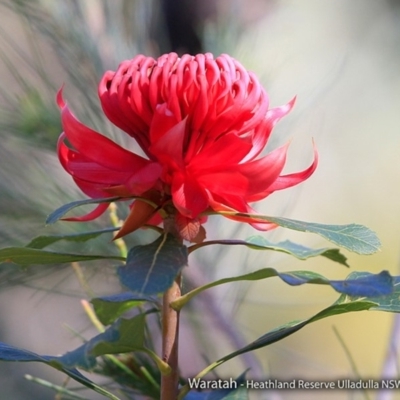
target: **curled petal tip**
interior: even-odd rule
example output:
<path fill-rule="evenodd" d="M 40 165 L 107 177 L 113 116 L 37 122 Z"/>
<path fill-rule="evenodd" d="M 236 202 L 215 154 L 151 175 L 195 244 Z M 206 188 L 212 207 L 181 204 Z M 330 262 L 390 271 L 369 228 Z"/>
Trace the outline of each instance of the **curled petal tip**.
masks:
<path fill-rule="evenodd" d="M 58 91 L 56 97 L 56 101 L 59 108 L 62 109 L 65 107 L 65 102 L 63 98 L 62 94 L 65 84 L 63 84 Z"/>
<path fill-rule="evenodd" d="M 107 209 L 109 205 L 109 203 L 101 203 L 92 211 L 87 214 L 83 215 L 84 216 L 70 217 L 63 218 L 60 220 L 64 221 L 77 222 L 84 222 L 91 221 L 97 218 L 103 214 Z"/>

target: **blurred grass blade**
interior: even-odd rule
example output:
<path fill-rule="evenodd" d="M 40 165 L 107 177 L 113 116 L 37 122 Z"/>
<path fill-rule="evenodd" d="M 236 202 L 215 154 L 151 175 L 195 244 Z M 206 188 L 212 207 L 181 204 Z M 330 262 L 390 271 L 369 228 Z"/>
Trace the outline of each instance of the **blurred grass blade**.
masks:
<path fill-rule="evenodd" d="M 105 233 L 109 233 L 117 231 L 119 228 L 110 227 L 100 230 L 81 233 L 74 234 L 58 235 L 53 235 L 39 236 L 31 240 L 25 247 L 29 248 L 38 249 L 42 249 L 59 241 L 65 240 L 66 241 L 81 242 L 85 242 L 89 240 L 94 239 L 101 235 Z"/>

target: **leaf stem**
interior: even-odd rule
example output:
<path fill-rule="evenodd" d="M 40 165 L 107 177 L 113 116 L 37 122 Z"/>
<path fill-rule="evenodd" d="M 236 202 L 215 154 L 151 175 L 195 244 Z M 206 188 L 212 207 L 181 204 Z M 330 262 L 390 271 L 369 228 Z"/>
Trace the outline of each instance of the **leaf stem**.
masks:
<path fill-rule="evenodd" d="M 174 310 L 169 304 L 181 296 L 181 276 L 179 275 L 172 286 L 164 293 L 162 311 L 162 359 L 171 367 L 171 373 L 167 375 L 162 374 L 161 381 L 161 400 L 176 400 L 178 393 L 179 372 L 178 371 L 178 354 L 179 332 L 179 311 Z"/>
<path fill-rule="evenodd" d="M 118 218 L 117 211 L 117 206 L 115 202 L 111 202 L 109 206 L 109 214 L 112 225 L 116 228 L 122 226 L 122 221 Z M 122 257 L 126 258 L 128 252 L 127 247 L 125 241 L 121 238 L 119 238 L 114 240 L 115 245 L 117 246 L 119 250 Z M 113 235 L 115 236 L 118 234 L 116 233 Z"/>

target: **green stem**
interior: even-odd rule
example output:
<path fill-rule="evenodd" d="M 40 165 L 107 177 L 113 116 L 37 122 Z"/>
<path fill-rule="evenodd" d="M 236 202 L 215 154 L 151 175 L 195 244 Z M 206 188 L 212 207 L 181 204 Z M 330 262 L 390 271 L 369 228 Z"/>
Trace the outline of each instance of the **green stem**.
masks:
<path fill-rule="evenodd" d="M 170 307 L 170 303 L 180 297 L 181 293 L 181 278 L 179 275 L 173 285 L 164 293 L 162 311 L 162 359 L 168 364 L 171 369 L 170 374 L 166 375 L 163 374 L 161 378 L 161 400 L 176 400 L 178 393 L 179 374 L 178 369 L 178 354 L 179 332 L 179 312 Z"/>
<path fill-rule="evenodd" d="M 121 226 L 123 222 L 119 220 L 117 213 L 117 205 L 114 203 L 110 203 L 109 208 L 109 214 L 112 225 L 116 228 Z M 127 247 L 125 241 L 121 238 L 114 240 L 114 243 L 118 248 L 122 257 L 126 258 L 128 252 Z"/>

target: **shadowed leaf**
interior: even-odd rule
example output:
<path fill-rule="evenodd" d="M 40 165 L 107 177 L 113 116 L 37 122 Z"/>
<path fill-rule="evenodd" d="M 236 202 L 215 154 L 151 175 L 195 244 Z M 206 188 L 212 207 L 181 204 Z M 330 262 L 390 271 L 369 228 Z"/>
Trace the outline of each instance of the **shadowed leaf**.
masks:
<path fill-rule="evenodd" d="M 0 360 L 5 361 L 34 362 L 39 362 L 44 363 L 66 374 L 76 381 L 106 397 L 113 400 L 119 400 L 119 398 L 96 384 L 80 373 L 77 369 L 73 368 L 64 367 L 57 361 L 58 357 L 48 356 L 41 356 L 35 353 L 0 342 Z"/>
<path fill-rule="evenodd" d="M 164 234 L 151 244 L 138 246 L 133 247 L 129 252 L 125 265 L 118 268 L 118 275 L 122 284 L 132 291 L 140 294 L 149 295 L 153 295 L 161 293 L 167 290 L 172 284 L 175 278 L 179 273 L 187 264 L 187 248 L 170 234 Z"/>

